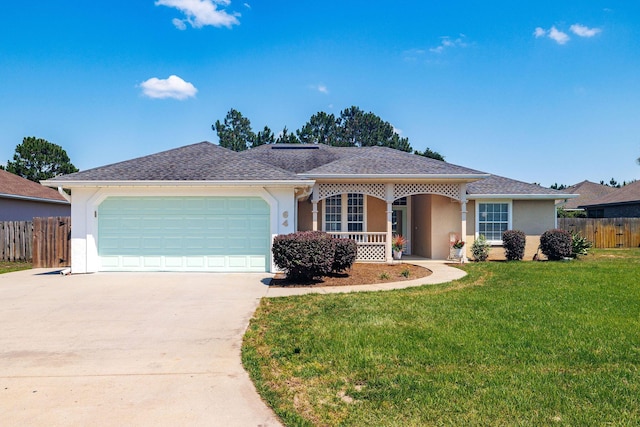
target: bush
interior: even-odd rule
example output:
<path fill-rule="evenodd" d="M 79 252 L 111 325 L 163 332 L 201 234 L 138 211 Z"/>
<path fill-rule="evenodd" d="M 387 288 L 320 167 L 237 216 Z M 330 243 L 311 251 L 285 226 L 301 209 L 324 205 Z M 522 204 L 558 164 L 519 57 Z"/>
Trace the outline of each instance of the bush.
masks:
<path fill-rule="evenodd" d="M 472 254 L 475 261 L 481 262 L 486 261 L 489 255 L 490 245 L 486 240 L 484 235 L 480 234 L 477 239 L 473 243 L 471 249 Z"/>
<path fill-rule="evenodd" d="M 326 233 L 317 231 L 308 231 L 276 236 L 273 243 L 272 250 L 274 262 L 278 268 L 286 271 L 287 277 L 294 280 L 307 281 L 317 277 L 325 276 L 331 271 L 334 262 L 335 242 L 333 238 Z"/>
<path fill-rule="evenodd" d="M 569 232 L 559 229 L 552 229 L 544 232 L 540 238 L 540 249 L 544 255 L 546 255 L 549 260 L 559 260 L 572 255 L 572 237 Z"/>
<path fill-rule="evenodd" d="M 583 237 L 577 232 L 572 232 L 572 256 L 576 258 L 580 255 L 587 255 L 589 251 L 593 244 L 592 242 Z"/>
<path fill-rule="evenodd" d="M 525 247 L 526 243 L 526 237 L 525 233 L 519 230 L 507 230 L 503 232 L 502 238 L 503 242 L 503 247 L 505 251 L 505 257 L 509 260 L 522 260 L 524 256 Z"/>
<path fill-rule="evenodd" d="M 351 268 L 356 259 L 357 253 L 357 244 L 355 240 L 351 239 L 347 239 L 335 238 L 334 241 L 335 249 L 332 267 L 332 271 L 336 272 L 340 272 L 345 270 Z"/>

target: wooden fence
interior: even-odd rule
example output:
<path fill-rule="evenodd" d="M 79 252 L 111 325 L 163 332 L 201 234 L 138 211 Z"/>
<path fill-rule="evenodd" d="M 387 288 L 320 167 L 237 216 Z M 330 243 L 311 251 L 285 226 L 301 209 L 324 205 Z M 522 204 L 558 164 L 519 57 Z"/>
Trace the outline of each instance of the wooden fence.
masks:
<path fill-rule="evenodd" d="M 31 221 L 4 221 L 0 223 L 0 261 L 28 261 L 32 259 L 33 227 Z"/>
<path fill-rule="evenodd" d="M 584 237 L 593 242 L 595 248 L 619 248 L 640 247 L 640 218 L 558 218 L 558 228 L 568 231 L 573 231 L 578 232 Z"/>
<path fill-rule="evenodd" d="M 10 221 L 0 222 L 0 249 L 2 261 L 32 261 L 33 268 L 49 268 L 66 267 L 70 265 L 70 246 L 71 222 L 70 217 L 46 217 L 44 218 L 35 218 L 31 221 Z"/>

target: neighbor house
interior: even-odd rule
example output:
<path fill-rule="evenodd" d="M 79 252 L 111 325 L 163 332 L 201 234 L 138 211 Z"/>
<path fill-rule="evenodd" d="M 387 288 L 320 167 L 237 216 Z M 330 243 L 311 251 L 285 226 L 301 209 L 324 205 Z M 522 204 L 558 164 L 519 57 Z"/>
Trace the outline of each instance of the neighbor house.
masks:
<path fill-rule="evenodd" d="M 592 201 L 604 196 L 617 192 L 618 188 L 595 183 L 586 180 L 568 187 L 562 191 L 566 193 L 575 194 L 579 196 L 575 198 L 559 201 L 558 205 L 562 207 L 565 211 L 572 212 L 584 212 L 585 210 L 581 206 L 589 204 Z"/>
<path fill-rule="evenodd" d="M 630 217 L 640 218 L 640 181 L 635 181 L 620 188 L 613 192 L 580 204 L 579 208 L 586 210 L 588 218 L 619 218 L 623 217 L 632 218 Z"/>
<path fill-rule="evenodd" d="M 0 221 L 32 221 L 33 217 L 70 216 L 71 207 L 70 203 L 57 191 L 26 179 L 9 172 L 0 169 Z"/>
<path fill-rule="evenodd" d="M 275 271 L 270 252 L 272 237 L 301 230 L 322 230 L 339 237 L 350 237 L 358 242 L 358 260 L 385 262 L 391 260 L 391 236 L 396 233 L 408 238 L 406 253 L 433 259 L 447 259 L 453 238 L 467 241 L 467 253 L 476 236 L 483 234 L 494 247 L 494 256 L 502 257 L 501 236 L 505 229 L 518 229 L 527 233 L 527 257 L 536 252 L 541 233 L 556 226 L 555 201 L 576 196 L 385 147 L 333 147 L 324 145 L 288 144 L 265 145 L 238 153 L 207 142 L 203 142 L 139 158 L 47 180 L 44 185 L 70 190 L 72 202 L 72 273 L 104 271 Z"/>

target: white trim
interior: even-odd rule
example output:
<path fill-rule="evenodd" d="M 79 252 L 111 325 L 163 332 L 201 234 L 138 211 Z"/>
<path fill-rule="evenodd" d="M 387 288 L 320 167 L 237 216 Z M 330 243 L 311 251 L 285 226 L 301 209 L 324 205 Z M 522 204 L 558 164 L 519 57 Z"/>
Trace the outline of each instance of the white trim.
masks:
<path fill-rule="evenodd" d="M 116 187 L 161 187 L 165 188 L 170 187 L 312 187 L 316 181 L 306 179 L 304 180 L 291 180 L 287 181 L 279 180 L 209 180 L 187 181 L 155 180 L 135 180 L 113 181 L 51 181 L 45 180 L 41 182 L 43 186 L 52 187 L 62 187 L 66 188 L 83 187 L 99 187 L 103 188 Z"/>
<path fill-rule="evenodd" d="M 17 195 L 0 193 L 0 198 L 14 199 L 19 200 L 32 201 L 34 202 L 49 203 L 66 205 L 70 205 L 68 201 L 59 200 L 34 197 Z"/>
<path fill-rule="evenodd" d="M 300 173 L 299 176 L 303 177 L 307 177 L 311 179 L 345 179 L 349 182 L 355 182 L 359 180 L 392 180 L 398 182 L 403 182 L 407 181 L 416 182 L 431 182 L 435 180 L 440 181 L 444 179 L 450 182 L 456 180 L 460 182 L 471 182 L 490 177 L 490 174 L 312 174 Z"/>
<path fill-rule="evenodd" d="M 549 199 L 556 200 L 572 198 L 576 198 L 580 196 L 577 194 L 471 194 L 467 195 L 467 199 L 471 200 L 482 199 L 493 199 L 500 200 L 498 199 L 535 200 Z"/>
<path fill-rule="evenodd" d="M 474 239 L 477 239 L 479 236 L 479 204 L 484 203 L 495 203 L 508 204 L 508 220 L 507 229 L 510 230 L 512 229 L 513 219 L 513 201 L 509 199 L 510 200 L 500 199 L 484 199 L 480 201 L 475 201 L 475 226 Z M 487 239 L 487 242 L 492 245 L 502 245 L 503 243 L 502 239 L 498 240 L 491 240 Z M 467 233 L 464 229 L 462 233 Z"/>
<path fill-rule="evenodd" d="M 330 197 L 324 198 L 319 202 L 321 204 L 322 224 L 322 231 L 329 233 L 343 232 L 346 233 L 360 233 L 353 231 L 348 231 L 348 194 L 353 194 L 362 195 L 363 199 L 363 228 L 362 232 L 367 232 L 368 228 L 368 216 L 367 214 L 368 198 L 366 194 L 358 193 L 340 193 L 329 197 L 339 196 L 341 197 L 341 218 L 340 222 L 341 226 L 341 231 L 326 231 L 326 200 Z"/>

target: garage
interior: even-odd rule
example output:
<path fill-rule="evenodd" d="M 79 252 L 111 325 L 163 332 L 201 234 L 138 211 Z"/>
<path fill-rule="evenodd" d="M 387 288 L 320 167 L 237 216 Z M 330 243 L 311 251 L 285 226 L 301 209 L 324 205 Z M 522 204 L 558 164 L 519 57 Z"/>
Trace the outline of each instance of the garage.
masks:
<path fill-rule="evenodd" d="M 270 209 L 268 203 L 260 197 L 204 197 L 200 196 L 174 197 L 135 197 L 113 196 L 105 199 L 97 208 L 98 230 L 97 243 L 100 271 L 202 271 L 225 272 L 264 272 L 269 270 L 270 260 Z"/>

